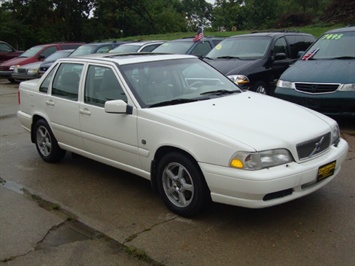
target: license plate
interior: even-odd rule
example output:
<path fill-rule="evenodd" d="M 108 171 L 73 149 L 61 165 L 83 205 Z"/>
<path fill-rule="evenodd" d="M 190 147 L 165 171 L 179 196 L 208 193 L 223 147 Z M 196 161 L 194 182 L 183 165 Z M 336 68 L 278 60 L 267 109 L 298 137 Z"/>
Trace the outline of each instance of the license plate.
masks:
<path fill-rule="evenodd" d="M 323 180 L 324 179 L 334 174 L 336 163 L 336 161 L 334 161 L 327 164 L 320 167 L 319 166 L 317 177 L 317 181 Z"/>

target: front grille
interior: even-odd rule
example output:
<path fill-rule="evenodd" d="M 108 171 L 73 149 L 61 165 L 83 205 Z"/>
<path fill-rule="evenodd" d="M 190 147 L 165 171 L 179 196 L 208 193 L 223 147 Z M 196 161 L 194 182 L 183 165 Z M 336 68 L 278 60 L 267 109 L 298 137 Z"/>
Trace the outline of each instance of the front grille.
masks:
<path fill-rule="evenodd" d="M 326 134 L 311 140 L 301 143 L 296 146 L 299 159 L 302 160 L 311 158 L 314 156 L 327 150 L 330 145 L 331 139 L 331 135 L 332 134 L 328 133 Z"/>
<path fill-rule="evenodd" d="M 27 70 L 25 69 L 23 69 L 19 68 L 18 71 L 18 73 L 25 74 L 26 74 Z"/>
<path fill-rule="evenodd" d="M 338 89 L 339 85 L 340 84 L 325 84 L 307 83 L 295 83 L 296 90 L 303 92 L 315 94 L 322 93 L 330 93 L 334 92 Z"/>

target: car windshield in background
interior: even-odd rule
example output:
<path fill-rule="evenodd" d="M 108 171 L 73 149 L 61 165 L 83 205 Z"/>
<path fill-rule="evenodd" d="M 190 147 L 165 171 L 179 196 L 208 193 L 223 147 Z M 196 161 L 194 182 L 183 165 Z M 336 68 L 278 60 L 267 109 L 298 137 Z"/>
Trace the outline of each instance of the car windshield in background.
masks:
<path fill-rule="evenodd" d="M 72 50 L 70 51 L 58 51 L 47 57 L 44 61 L 45 62 L 51 62 L 64 57 L 69 56 L 69 55 L 72 51 Z"/>
<path fill-rule="evenodd" d="M 193 44 L 193 42 L 191 41 L 185 40 L 187 41 L 182 41 L 168 42 L 164 43 L 155 49 L 154 48 L 153 53 L 172 53 L 185 54 L 188 50 Z"/>
<path fill-rule="evenodd" d="M 332 33 L 326 34 L 315 43 L 311 47 L 302 59 L 314 59 L 312 60 L 319 59 L 344 59 L 355 58 L 355 32 L 349 32 L 336 33 Z"/>
<path fill-rule="evenodd" d="M 234 57 L 240 59 L 252 59 L 259 58 L 263 58 L 272 39 L 268 37 L 244 37 L 242 38 L 228 38 L 223 41 L 216 46 L 208 55 L 209 58 L 232 58 Z"/>
<path fill-rule="evenodd" d="M 32 57 L 38 53 L 43 47 L 41 46 L 36 46 L 34 47 L 33 47 L 29 49 L 20 55 L 19 57 L 23 58 L 27 58 Z"/>
<path fill-rule="evenodd" d="M 88 45 L 84 45 L 79 47 L 69 56 L 71 57 L 75 56 L 79 56 L 86 55 L 94 53 L 96 46 Z"/>
<path fill-rule="evenodd" d="M 132 90 L 143 108 L 177 104 L 208 99 L 212 98 L 219 97 L 241 92 L 238 86 L 234 84 L 231 80 L 218 72 L 210 66 L 197 59 L 161 61 L 156 61 L 138 64 L 122 65 L 120 68 Z"/>
<path fill-rule="evenodd" d="M 108 52 L 112 53 L 122 53 L 137 52 L 139 50 L 140 46 L 138 45 L 121 45 L 117 47 L 116 48 L 111 50 L 111 51 Z"/>

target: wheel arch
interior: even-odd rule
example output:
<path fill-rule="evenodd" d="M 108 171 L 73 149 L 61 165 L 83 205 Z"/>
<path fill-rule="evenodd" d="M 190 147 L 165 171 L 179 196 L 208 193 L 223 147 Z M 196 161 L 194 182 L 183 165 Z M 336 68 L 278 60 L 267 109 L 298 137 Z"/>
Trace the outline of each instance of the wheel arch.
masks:
<path fill-rule="evenodd" d="M 208 188 L 206 181 L 201 169 L 198 164 L 196 159 L 189 153 L 179 148 L 171 146 L 161 146 L 156 152 L 154 158 L 151 163 L 151 184 L 152 188 L 154 191 L 158 191 L 157 182 L 157 171 L 159 163 L 159 162 L 164 155 L 174 152 L 179 153 L 185 156 L 191 160 L 191 162 L 193 162 L 203 178 L 203 182 L 204 182 L 207 188 Z"/>

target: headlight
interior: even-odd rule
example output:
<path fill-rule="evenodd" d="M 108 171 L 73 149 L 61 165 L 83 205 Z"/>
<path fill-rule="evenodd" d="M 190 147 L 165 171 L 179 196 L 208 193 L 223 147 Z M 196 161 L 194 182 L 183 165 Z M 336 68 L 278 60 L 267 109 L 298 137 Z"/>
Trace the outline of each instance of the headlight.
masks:
<path fill-rule="evenodd" d="M 250 82 L 247 76 L 243 75 L 228 75 L 228 78 L 231 79 L 234 83 L 239 84 L 246 84 Z"/>
<path fill-rule="evenodd" d="M 331 140 L 332 145 L 337 146 L 340 140 L 340 130 L 338 124 L 336 124 L 332 130 Z"/>
<path fill-rule="evenodd" d="M 293 82 L 283 80 L 279 79 L 276 86 L 282 88 L 295 89 L 295 83 Z"/>
<path fill-rule="evenodd" d="M 289 151 L 285 149 L 276 149 L 274 150 L 270 150 L 258 152 L 237 152 L 232 158 L 230 162 L 230 166 L 235 168 L 247 170 L 258 170 L 271 167 L 288 163 L 293 161 L 293 158 Z"/>
<path fill-rule="evenodd" d="M 16 68 L 20 67 L 20 65 L 13 65 L 9 67 L 9 71 L 10 70 L 14 71 Z"/>
<path fill-rule="evenodd" d="M 38 73 L 38 69 L 29 69 L 27 72 L 27 74 L 31 75 L 36 74 Z"/>
<path fill-rule="evenodd" d="M 338 91 L 355 91 L 355 83 L 351 84 L 342 84 L 338 89 Z"/>

